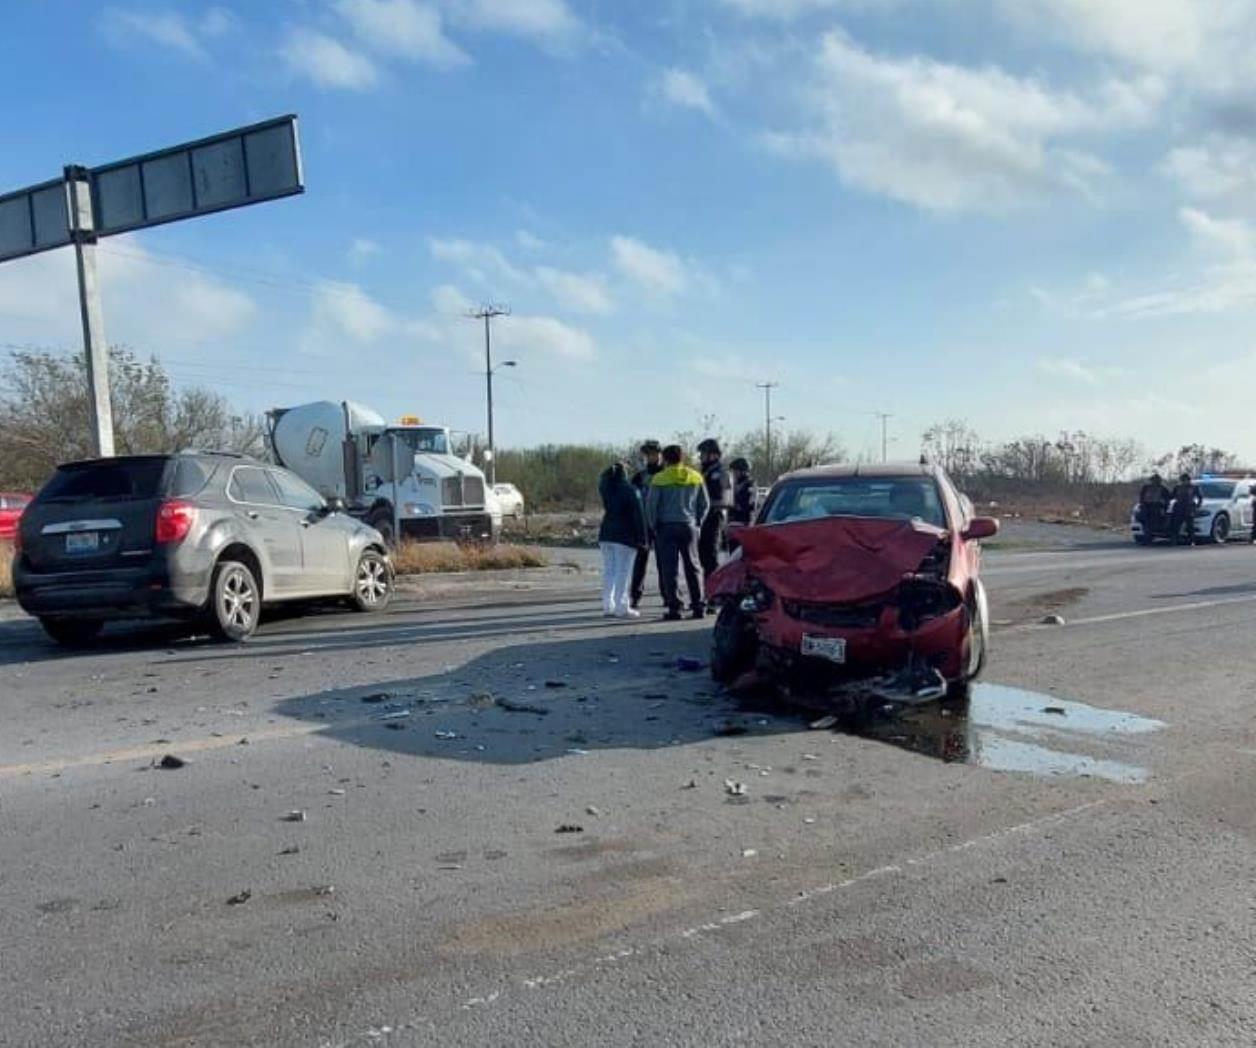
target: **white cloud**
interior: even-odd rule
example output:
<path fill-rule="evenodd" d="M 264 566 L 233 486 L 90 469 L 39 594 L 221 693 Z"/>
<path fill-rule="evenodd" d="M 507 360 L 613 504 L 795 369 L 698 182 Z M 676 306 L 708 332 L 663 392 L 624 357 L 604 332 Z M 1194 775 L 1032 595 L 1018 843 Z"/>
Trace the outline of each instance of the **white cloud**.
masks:
<path fill-rule="evenodd" d="M 132 345 L 141 355 L 175 346 L 211 345 L 239 335 L 258 315 L 257 303 L 243 291 L 149 253 L 130 236 L 109 239 L 98 251 L 106 338 L 111 343 Z M 5 319 L 7 339 L 42 345 L 79 345 L 81 341 L 78 313 L 65 307 L 73 299 L 76 282 L 73 253 L 66 251 L 54 251 L 9 262 L 0 269 L 0 316 Z"/>
<path fill-rule="evenodd" d="M 444 0 L 450 19 L 473 29 L 498 32 L 551 41 L 569 39 L 581 30 L 581 21 L 572 11 L 565 0 Z"/>
<path fill-rule="evenodd" d="M 280 52 L 282 58 L 293 73 L 306 77 L 319 86 L 363 91 L 372 87 L 378 82 L 378 73 L 372 61 L 364 55 L 350 49 L 334 37 L 308 30 L 296 30 L 290 34 Z"/>
<path fill-rule="evenodd" d="M 1038 369 L 1046 375 L 1077 381 L 1095 387 L 1118 378 L 1122 375 L 1121 369 L 1110 367 L 1099 367 L 1088 365 L 1074 359 L 1059 357 L 1044 357 L 1037 360 Z"/>
<path fill-rule="evenodd" d="M 359 268 L 381 252 L 381 246 L 377 241 L 367 238 L 355 238 L 351 243 L 347 253 L 350 264 Z"/>
<path fill-rule="evenodd" d="M 437 68 L 448 69 L 468 64 L 471 58 L 444 34 L 441 13 L 434 5 L 413 0 L 336 0 L 336 9 L 348 22 L 359 39 L 377 53 L 426 63 Z"/>
<path fill-rule="evenodd" d="M 622 275 L 653 294 L 674 295 L 684 292 L 690 284 L 690 278 L 685 262 L 673 252 L 654 248 L 635 238 L 619 235 L 611 239 L 612 259 L 615 266 Z"/>
<path fill-rule="evenodd" d="M 545 250 L 549 246 L 547 242 L 526 229 L 520 229 L 515 231 L 515 239 L 518 245 L 528 251 L 538 251 Z"/>
<path fill-rule="evenodd" d="M 399 322 L 392 312 L 374 299 L 357 284 L 323 282 L 316 287 L 313 312 L 315 327 L 327 327 L 357 343 L 371 343 L 400 328 Z"/>
<path fill-rule="evenodd" d="M 1182 207 L 1179 212 L 1180 219 L 1197 243 L 1206 248 L 1239 258 L 1251 256 L 1256 245 L 1252 229 L 1240 219 L 1219 219 L 1200 209 L 1192 207 Z"/>
<path fill-rule="evenodd" d="M 466 273 L 478 282 L 486 283 L 497 276 L 515 282 L 524 282 L 527 278 L 525 274 L 511 263 L 499 249 L 489 245 L 458 238 L 446 239 L 429 237 L 428 244 L 432 256 L 439 260 L 454 263 L 462 267 Z"/>
<path fill-rule="evenodd" d="M 844 8 L 855 10 L 897 7 L 899 0 L 722 0 L 724 5 L 735 10 L 744 16 L 789 21 L 808 15 Z"/>
<path fill-rule="evenodd" d="M 237 23 L 234 15 L 222 8 L 210 7 L 199 19 L 171 11 L 135 11 L 108 7 L 101 16 L 100 27 L 107 40 L 117 46 L 144 45 L 156 44 L 159 48 L 199 61 L 206 61 L 209 57 L 204 41 L 224 35 L 235 27 Z"/>
<path fill-rule="evenodd" d="M 501 317 L 496 341 L 504 353 L 514 356 L 545 354 L 575 361 L 589 360 L 596 355 L 596 343 L 588 333 L 549 316 L 524 316 Z"/>
<path fill-rule="evenodd" d="M 614 304 L 602 276 L 595 274 L 582 274 L 564 271 L 545 266 L 539 266 L 534 271 L 535 279 L 565 308 L 584 313 L 605 314 L 613 312 Z"/>
<path fill-rule="evenodd" d="M 1008 73 L 996 67 L 968 68 L 917 55 L 909 58 L 884 57 L 863 49 L 841 30 L 825 34 L 816 63 L 816 82 L 809 96 L 813 127 L 803 131 L 767 136 L 767 145 L 788 154 L 819 157 L 831 164 L 846 183 L 933 211 L 1006 211 L 1065 186 L 1093 193 L 1093 183 L 1107 172 L 1104 161 L 1070 144 L 1077 137 L 1121 127 L 1139 126 L 1151 118 L 1163 95 L 1163 84 L 1151 77 L 1133 81 L 1109 80 L 1087 98 Z"/>
<path fill-rule="evenodd" d="M 1169 152 L 1162 166 L 1162 171 L 1178 182 L 1187 195 L 1196 199 L 1213 199 L 1227 197 L 1242 197 L 1250 199 L 1256 191 L 1256 143 L 1249 139 L 1220 135 L 1214 135 L 1194 144 L 1175 148 Z"/>
<path fill-rule="evenodd" d="M 439 314 L 450 317 L 457 316 L 463 316 L 474 308 L 474 302 L 462 293 L 456 286 L 447 284 L 439 286 L 432 291 L 431 298 L 433 309 Z"/>
<path fill-rule="evenodd" d="M 663 99 L 675 106 L 700 111 L 711 117 L 716 116 L 716 110 L 705 82 L 695 74 L 681 69 L 669 69 L 664 72 L 656 85 L 656 89 Z"/>

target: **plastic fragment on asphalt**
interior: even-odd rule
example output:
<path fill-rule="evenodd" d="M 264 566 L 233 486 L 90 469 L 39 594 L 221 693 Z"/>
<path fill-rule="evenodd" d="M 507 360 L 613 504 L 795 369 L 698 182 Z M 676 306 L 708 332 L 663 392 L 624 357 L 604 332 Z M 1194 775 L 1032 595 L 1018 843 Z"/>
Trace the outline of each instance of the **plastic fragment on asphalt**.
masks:
<path fill-rule="evenodd" d="M 815 817 L 804 817 L 803 822 L 808 825 L 813 824 L 817 821 Z"/>
<path fill-rule="evenodd" d="M 299 854 L 301 850 L 299 846 L 291 845 L 280 850 L 279 855 L 284 856 Z"/>
<path fill-rule="evenodd" d="M 346 790 L 342 788 L 333 788 L 328 791 L 329 795 L 336 796 L 346 796 Z"/>
<path fill-rule="evenodd" d="M 334 894 L 336 889 L 334 885 L 321 885 L 313 888 L 311 893 L 315 896 L 328 896 Z"/>
<path fill-rule="evenodd" d="M 169 770 L 178 769 L 185 767 L 187 762 L 183 759 L 172 754 L 166 754 L 158 763 L 158 767 Z"/>
<path fill-rule="evenodd" d="M 586 814 L 596 817 L 600 817 L 601 813 L 597 807 L 591 805 L 586 807 Z"/>
<path fill-rule="evenodd" d="M 408 709 L 404 709 L 387 712 L 376 716 L 374 719 L 384 721 L 401 719 L 409 717 L 412 712 Z"/>
<path fill-rule="evenodd" d="M 1046 625 L 1062 626 L 1066 624 L 1065 618 L 1058 614 L 1048 614 L 1041 619 L 1041 624 Z"/>
<path fill-rule="evenodd" d="M 566 754 L 580 756 L 587 755 L 588 751 L 585 749 L 572 747 L 566 750 Z"/>
<path fill-rule="evenodd" d="M 252 895 L 251 890 L 244 890 L 231 897 L 226 900 L 227 905 L 242 905 L 248 902 Z"/>
<path fill-rule="evenodd" d="M 726 793 L 731 796 L 745 796 L 747 791 L 746 786 L 742 783 L 729 779 L 725 779 L 724 785 Z"/>
<path fill-rule="evenodd" d="M 1067 712 L 1065 708 L 1057 706 L 1047 706 L 1042 709 L 1042 713 L 1062 716 L 1066 716 Z"/>
<path fill-rule="evenodd" d="M 697 783 L 695 779 L 691 779 L 681 786 L 682 789 L 697 789 Z"/>
<path fill-rule="evenodd" d="M 454 740 L 460 737 L 458 731 L 446 730 L 438 730 L 434 733 L 436 738 L 442 740 Z"/>
<path fill-rule="evenodd" d="M 554 679 L 548 679 L 544 682 L 544 686 L 548 689 L 559 689 L 568 687 L 568 683 L 565 681 Z"/>
<path fill-rule="evenodd" d="M 543 716 L 547 716 L 551 710 L 546 708 L 532 704 L 515 702 L 507 699 L 497 698 L 494 703 L 505 712 L 527 713 Z"/>
<path fill-rule="evenodd" d="M 819 759 L 818 755 L 810 753 L 805 753 L 801 756 L 803 760 L 814 761 Z"/>
<path fill-rule="evenodd" d="M 758 853 L 757 849 L 751 848 L 742 849 L 742 858 L 749 858 L 756 857 Z"/>
<path fill-rule="evenodd" d="M 833 715 L 827 715 L 810 723 L 809 727 L 814 730 L 820 730 L 833 727 L 837 722 L 837 717 Z"/>
<path fill-rule="evenodd" d="M 560 825 L 556 828 L 555 833 L 562 834 L 571 834 L 584 832 L 584 828 L 577 824 L 571 824 L 565 823 Z"/>
<path fill-rule="evenodd" d="M 306 821 L 306 812 L 303 810 L 293 810 L 281 817 L 281 821 L 297 823 Z"/>
<path fill-rule="evenodd" d="M 384 702 L 390 699 L 391 695 L 385 692 L 379 692 L 362 696 L 360 702 L 372 704 Z"/>

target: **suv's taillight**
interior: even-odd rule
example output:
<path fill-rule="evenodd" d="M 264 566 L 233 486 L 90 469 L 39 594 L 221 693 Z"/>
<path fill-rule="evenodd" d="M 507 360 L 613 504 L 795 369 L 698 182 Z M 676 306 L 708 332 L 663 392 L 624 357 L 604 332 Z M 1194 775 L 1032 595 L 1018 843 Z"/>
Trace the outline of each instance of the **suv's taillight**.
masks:
<path fill-rule="evenodd" d="M 179 543 L 187 537 L 195 520 L 196 508 L 189 503 L 172 499 L 161 504 L 157 514 L 155 540 L 158 545 Z"/>

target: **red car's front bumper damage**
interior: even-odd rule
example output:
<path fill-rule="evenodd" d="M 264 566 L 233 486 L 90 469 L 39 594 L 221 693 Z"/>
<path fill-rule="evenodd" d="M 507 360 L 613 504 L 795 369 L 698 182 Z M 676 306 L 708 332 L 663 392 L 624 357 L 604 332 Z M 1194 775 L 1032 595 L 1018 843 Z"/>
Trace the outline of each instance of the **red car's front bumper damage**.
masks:
<path fill-rule="evenodd" d="M 717 626 L 716 659 L 722 642 L 737 670 L 744 670 L 753 648 L 753 673 L 780 683 L 814 690 L 871 679 L 896 682 L 893 689 L 931 696 L 950 683 L 964 680 L 969 662 L 970 608 L 951 570 L 952 548 L 950 533 L 919 522 L 849 518 L 826 519 L 756 527 L 739 532 L 740 554 L 711 578 L 710 597 L 725 608 Z M 728 630 L 735 624 L 741 637 L 731 648 Z"/>

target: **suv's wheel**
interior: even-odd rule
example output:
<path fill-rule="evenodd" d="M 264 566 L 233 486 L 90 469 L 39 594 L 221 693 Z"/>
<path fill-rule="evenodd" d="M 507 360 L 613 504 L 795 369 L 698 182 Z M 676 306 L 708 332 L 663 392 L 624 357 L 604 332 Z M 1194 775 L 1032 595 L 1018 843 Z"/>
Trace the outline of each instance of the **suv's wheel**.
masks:
<path fill-rule="evenodd" d="M 1220 544 L 1224 543 L 1228 540 L 1230 532 L 1230 519 L 1228 514 L 1220 513 L 1214 517 L 1210 532 L 1210 538 L 1213 543 Z"/>
<path fill-rule="evenodd" d="M 227 560 L 219 563 L 215 570 L 211 591 L 210 624 L 215 634 L 222 639 L 237 642 L 246 640 L 254 633 L 259 623 L 261 608 L 261 595 L 255 578 L 249 567 L 241 562 Z"/>
<path fill-rule="evenodd" d="M 391 510 L 385 509 L 378 509 L 367 518 L 367 524 L 379 532 L 388 548 L 392 549 L 396 547 L 394 522 Z"/>
<path fill-rule="evenodd" d="M 97 637 L 103 626 L 103 621 L 92 619 L 70 619 L 50 617 L 40 618 L 40 624 L 48 636 L 58 644 L 69 647 L 85 646 Z"/>
<path fill-rule="evenodd" d="M 755 662 L 757 643 L 754 622 L 732 601 L 721 608 L 714 623 L 710 665 L 711 675 L 716 682 L 730 686 L 744 673 L 753 668 Z"/>
<path fill-rule="evenodd" d="M 361 612 L 376 613 L 384 611 L 390 605 L 394 591 L 394 580 L 391 566 L 385 557 L 376 550 L 367 550 L 361 556 L 356 567 L 354 579 L 354 588 L 351 600 L 354 607 Z"/>

